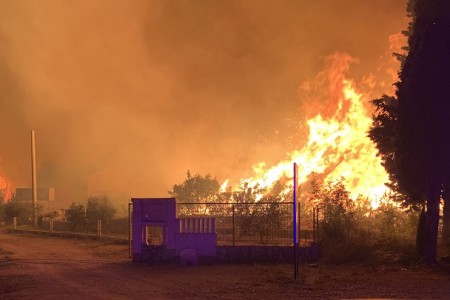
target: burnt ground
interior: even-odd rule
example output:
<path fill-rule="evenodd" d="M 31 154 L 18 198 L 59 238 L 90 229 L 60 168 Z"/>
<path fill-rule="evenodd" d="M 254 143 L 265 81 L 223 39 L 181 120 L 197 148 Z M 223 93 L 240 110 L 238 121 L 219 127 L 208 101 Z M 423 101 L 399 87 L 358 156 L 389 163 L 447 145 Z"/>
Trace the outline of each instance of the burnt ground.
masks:
<path fill-rule="evenodd" d="M 291 265 L 230 265 L 184 266 L 175 265 L 157 266 L 132 263 L 128 257 L 128 246 L 84 239 L 66 239 L 26 234 L 19 234 L 0 232 L 0 299 L 247 299 L 295 299 L 390 298 L 425 298 L 450 299 L 450 268 L 442 266 L 432 268 L 423 266 L 404 267 L 398 266 L 382 266 L 372 267 L 351 265 L 331 266 L 301 266 L 299 280 L 292 280 L 293 269 Z"/>

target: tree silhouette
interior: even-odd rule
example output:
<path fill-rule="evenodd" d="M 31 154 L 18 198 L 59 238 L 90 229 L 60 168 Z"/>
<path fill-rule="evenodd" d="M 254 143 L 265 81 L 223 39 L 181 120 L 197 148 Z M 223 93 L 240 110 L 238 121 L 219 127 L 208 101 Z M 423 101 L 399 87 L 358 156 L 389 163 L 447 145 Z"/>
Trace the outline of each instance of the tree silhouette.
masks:
<path fill-rule="evenodd" d="M 410 0 L 408 7 L 413 18 L 407 32 L 408 38 L 408 55 L 400 56 L 402 64 L 395 98 L 384 97 L 373 101 L 377 109 L 374 118 L 374 124 L 369 135 L 376 143 L 395 190 L 403 194 L 405 203 L 409 205 L 421 204 L 425 199 L 427 215 L 424 254 L 424 261 L 433 264 L 436 260 L 437 239 L 439 216 L 439 203 L 445 187 L 450 181 L 450 63 L 450 0 Z"/>
<path fill-rule="evenodd" d="M 193 176 L 187 170 L 187 178 L 180 184 L 175 184 L 169 192 L 170 196 L 177 198 L 177 201 L 181 203 L 191 203 L 208 202 L 212 202 L 215 198 L 219 191 L 220 185 L 216 178 L 212 178 L 210 174 L 204 176 L 197 174 Z"/>

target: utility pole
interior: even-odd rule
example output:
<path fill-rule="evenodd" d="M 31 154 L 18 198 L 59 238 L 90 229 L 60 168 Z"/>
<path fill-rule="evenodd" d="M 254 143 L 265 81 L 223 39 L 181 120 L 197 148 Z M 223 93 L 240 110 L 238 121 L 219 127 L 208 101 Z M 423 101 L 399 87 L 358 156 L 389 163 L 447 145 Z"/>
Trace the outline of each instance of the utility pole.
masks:
<path fill-rule="evenodd" d="M 37 193 L 36 172 L 36 167 L 35 146 L 35 134 L 33 129 L 31 132 L 31 152 L 32 172 L 32 190 L 33 210 L 33 223 L 36 228 L 38 224 L 37 219 Z"/>

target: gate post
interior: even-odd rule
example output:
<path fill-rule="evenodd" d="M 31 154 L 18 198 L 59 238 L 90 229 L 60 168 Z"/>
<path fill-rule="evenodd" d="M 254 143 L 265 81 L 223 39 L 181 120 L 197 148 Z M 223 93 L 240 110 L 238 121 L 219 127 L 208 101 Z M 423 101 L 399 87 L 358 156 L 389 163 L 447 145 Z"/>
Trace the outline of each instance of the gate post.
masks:
<path fill-rule="evenodd" d="M 129 258 L 132 258 L 132 229 L 133 231 L 132 224 L 132 211 L 133 203 L 130 201 L 128 204 L 128 236 Z"/>
<path fill-rule="evenodd" d="M 297 195 L 298 182 L 297 173 L 297 165 L 294 161 L 293 168 L 293 236 L 294 258 L 294 280 L 297 279 L 297 278 L 299 271 L 299 219 Z"/>

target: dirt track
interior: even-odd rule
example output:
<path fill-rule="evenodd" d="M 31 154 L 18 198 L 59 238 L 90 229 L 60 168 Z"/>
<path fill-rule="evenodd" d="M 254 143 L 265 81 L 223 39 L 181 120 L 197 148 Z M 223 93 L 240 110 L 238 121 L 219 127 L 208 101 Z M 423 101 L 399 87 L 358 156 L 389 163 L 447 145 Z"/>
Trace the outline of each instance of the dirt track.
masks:
<path fill-rule="evenodd" d="M 154 267 L 143 264 L 134 264 L 128 258 L 127 246 L 87 240 L 65 239 L 25 234 L 0 233 L 0 299 L 243 299 L 296 299 L 381 298 L 431 298 L 450 299 L 450 272 L 444 268 L 437 269 L 417 268 L 413 269 L 395 268 L 370 268 L 353 266 L 301 268 L 301 279 L 296 281 L 292 281 L 292 267 L 288 265 L 225 265 L 185 267 L 175 265 Z"/>

